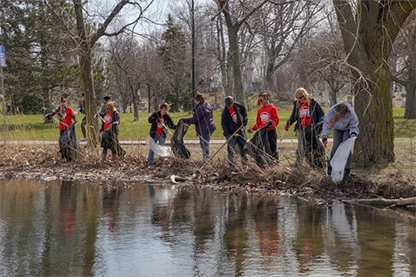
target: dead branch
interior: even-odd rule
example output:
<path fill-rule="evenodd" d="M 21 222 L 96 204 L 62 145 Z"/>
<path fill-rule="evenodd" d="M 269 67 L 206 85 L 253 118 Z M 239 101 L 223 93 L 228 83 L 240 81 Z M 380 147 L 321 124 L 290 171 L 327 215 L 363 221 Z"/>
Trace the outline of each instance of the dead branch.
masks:
<path fill-rule="evenodd" d="M 369 206 L 382 207 L 391 207 L 389 206 L 398 207 L 404 207 L 414 205 L 416 205 L 416 197 L 407 198 L 393 199 L 387 199 L 380 197 L 381 198 L 369 199 L 364 199 L 348 200 L 344 200 L 344 202 L 352 204 L 356 204 Z"/>

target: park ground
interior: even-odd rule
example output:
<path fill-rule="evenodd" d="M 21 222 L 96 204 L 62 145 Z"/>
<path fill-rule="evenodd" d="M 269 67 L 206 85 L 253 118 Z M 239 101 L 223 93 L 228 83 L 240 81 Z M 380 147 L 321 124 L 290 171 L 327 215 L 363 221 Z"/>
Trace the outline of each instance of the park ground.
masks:
<path fill-rule="evenodd" d="M 88 150 L 84 144 L 79 145 L 77 162 L 61 163 L 57 144 L 42 143 L 35 145 L 24 144 L 24 141 L 32 140 L 45 141 L 57 141 L 59 134 L 57 124 L 43 124 L 42 115 L 17 115 L 8 117 L 8 141 L 14 140 L 16 144 L 9 143 L 0 145 L 0 178 L 31 178 L 42 179 L 46 181 L 58 179 L 67 180 L 82 180 L 86 182 L 96 182 L 110 184 L 121 184 L 147 182 L 154 182 L 169 185 L 183 185 L 204 186 L 215 190 L 239 193 L 256 192 L 280 195 L 296 195 L 300 197 L 319 199 L 355 199 L 380 197 L 389 198 L 412 197 L 416 196 L 416 182 L 414 181 L 416 172 L 415 121 L 403 119 L 404 109 L 394 109 L 395 131 L 395 148 L 396 162 L 384 165 L 369 165 L 364 168 L 353 168 L 353 177 L 351 181 L 335 184 L 325 174 L 324 170 L 315 170 L 306 165 L 300 169 L 294 169 L 293 164 L 295 159 L 296 141 L 292 126 L 291 130 L 285 134 L 286 141 L 280 145 L 280 164 L 261 169 L 253 162 L 245 166 L 238 165 L 234 168 L 230 168 L 226 159 L 226 147 L 220 149 L 223 144 L 212 144 L 212 153 L 218 151 L 218 155 L 201 170 L 201 152 L 197 144 L 188 145 L 192 154 L 191 159 L 186 161 L 174 158 L 169 158 L 155 166 L 147 167 L 146 160 L 148 149 L 146 145 L 125 145 L 128 155 L 117 165 L 110 161 L 99 163 L 100 149 Z M 133 122 L 131 114 L 121 113 L 120 140 L 143 140 L 147 138 L 150 125 L 147 121 L 148 113 L 141 112 L 139 122 Z M 283 127 L 291 111 L 291 104 L 279 106 L 280 123 L 278 127 L 279 139 L 283 133 Z M 217 111 L 214 116 L 217 126 L 213 139 L 223 139 L 220 122 L 221 111 Z M 175 122 L 180 118 L 190 116 L 186 113 L 171 113 Z M 184 139 L 196 140 L 194 129 L 190 129 Z M 249 124 L 254 123 L 256 111 L 252 109 L 249 113 Z M 77 132 L 78 140 L 81 132 L 78 128 Z"/>

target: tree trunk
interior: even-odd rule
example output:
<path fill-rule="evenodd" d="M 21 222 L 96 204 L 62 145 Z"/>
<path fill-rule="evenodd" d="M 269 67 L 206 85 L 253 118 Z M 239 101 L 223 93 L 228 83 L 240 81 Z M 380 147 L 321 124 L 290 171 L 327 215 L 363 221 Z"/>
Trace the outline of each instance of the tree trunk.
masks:
<path fill-rule="evenodd" d="M 275 86 L 274 78 L 275 68 L 275 58 L 276 60 L 275 47 L 274 43 L 273 41 L 270 47 L 266 46 L 267 60 L 266 72 L 265 81 L 265 89 L 268 91 L 273 91 L 277 90 Z"/>
<path fill-rule="evenodd" d="M 51 111 L 50 100 L 50 90 L 48 85 L 46 83 L 43 88 L 43 104 L 45 109 L 44 112 L 45 114 Z"/>
<path fill-rule="evenodd" d="M 238 43 L 238 29 L 233 26 L 227 26 L 228 30 L 229 42 L 229 50 L 232 64 L 233 74 L 234 85 L 233 90 L 233 94 L 236 100 L 244 103 L 245 98 L 244 93 L 242 79 L 242 74 L 240 64 L 240 53 Z"/>
<path fill-rule="evenodd" d="M 391 75 L 386 67 L 375 72 L 375 80 L 370 80 L 364 84 L 364 81 L 360 81 L 356 88 L 355 103 L 355 110 L 359 118 L 359 122 L 360 134 L 354 149 L 354 160 L 358 165 L 379 164 L 383 164 L 395 161 L 394 146 L 394 125 L 392 105 L 392 100 L 390 94 L 390 89 Z"/>
<path fill-rule="evenodd" d="M 152 112 L 151 111 L 151 87 L 148 83 L 147 85 L 147 89 L 148 101 L 148 113 Z"/>
<path fill-rule="evenodd" d="M 410 35 L 409 40 L 409 53 L 408 51 L 409 59 L 408 78 L 406 84 L 406 98 L 405 111 L 404 118 L 409 119 L 416 119 L 416 52 L 416 45 L 415 30 L 413 29 Z"/>
<path fill-rule="evenodd" d="M 75 15 L 76 19 L 77 31 L 79 39 L 79 54 L 80 58 L 81 80 L 82 87 L 84 91 L 85 101 L 86 123 L 86 130 L 88 142 L 88 146 L 95 148 L 98 144 L 98 137 L 94 127 L 94 121 L 93 114 L 94 116 L 96 111 L 95 102 L 96 104 L 93 78 L 92 71 L 92 59 L 93 55 L 91 46 L 92 47 L 87 39 L 86 28 L 84 23 L 83 12 L 83 8 L 81 0 L 73 0 Z"/>
<path fill-rule="evenodd" d="M 227 58 L 225 42 L 222 17 L 218 16 L 217 23 L 217 32 L 218 36 L 217 41 L 217 50 L 218 54 L 217 58 L 220 66 L 222 85 L 224 95 L 232 95 L 232 92 L 229 85 L 229 78 L 228 74 L 229 72 L 227 69 Z"/>
<path fill-rule="evenodd" d="M 88 146 L 95 147 L 98 145 L 98 134 L 95 132 L 93 115 L 94 117 L 96 110 L 95 102 L 96 103 L 95 95 L 93 78 L 92 73 L 92 52 L 88 45 L 85 43 L 84 47 L 81 47 L 80 55 L 81 81 L 84 92 L 85 98 L 86 125 L 88 144 Z"/>
<path fill-rule="evenodd" d="M 138 108 L 138 94 L 136 89 L 134 88 L 132 88 L 131 92 L 132 96 L 133 112 L 134 118 L 134 122 L 135 122 L 139 121 Z"/>
<path fill-rule="evenodd" d="M 392 108 L 392 101 L 390 93 L 391 74 L 386 63 L 389 59 L 393 43 L 401 27 L 414 8 L 411 2 L 389 1 L 388 5 L 382 1 L 359 1 L 354 14 L 349 1 L 332 0 L 334 5 L 340 27 L 345 49 L 348 54 L 348 61 L 353 67 L 353 74 L 355 78 L 355 109 L 359 119 L 360 132 L 354 150 L 354 161 L 360 165 L 381 164 L 394 161 L 394 124 Z M 359 22 L 355 23 L 357 18 Z"/>

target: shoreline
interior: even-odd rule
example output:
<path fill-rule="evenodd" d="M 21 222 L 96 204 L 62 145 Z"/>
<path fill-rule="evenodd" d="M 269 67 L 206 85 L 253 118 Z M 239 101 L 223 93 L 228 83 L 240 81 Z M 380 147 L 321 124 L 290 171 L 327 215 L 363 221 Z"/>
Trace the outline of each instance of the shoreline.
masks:
<path fill-rule="evenodd" d="M 164 185 L 178 185 L 203 187 L 221 192 L 246 193 L 259 193 L 302 197 L 327 202 L 334 199 L 343 200 L 361 199 L 382 197 L 390 199 L 416 197 L 416 188 L 413 176 L 413 164 L 408 172 L 396 165 L 388 167 L 375 167 L 367 169 L 353 169 L 353 180 L 336 184 L 320 170 L 315 170 L 306 166 L 302 170 L 294 169 L 286 156 L 289 151 L 294 153 L 295 147 L 281 147 L 286 155 L 281 157 L 281 165 L 260 169 L 253 164 L 246 166 L 238 166 L 234 169 L 230 168 L 224 157 L 225 151 L 216 157 L 213 162 L 204 168 L 203 172 L 197 172 L 202 165 L 197 154 L 198 147 L 192 149 L 196 156 L 186 161 L 174 158 L 169 158 L 155 166 L 148 167 L 146 163 L 147 150 L 142 147 L 126 148 L 128 155 L 119 165 L 113 164 L 110 159 L 104 163 L 98 163 L 99 152 L 95 151 L 91 153 L 81 152 L 76 163 L 60 161 L 56 146 L 37 147 L 33 146 L 0 146 L 3 155 L 0 159 L 0 179 L 34 179 L 46 181 L 60 180 L 118 184 L 127 183 L 152 183 Z"/>

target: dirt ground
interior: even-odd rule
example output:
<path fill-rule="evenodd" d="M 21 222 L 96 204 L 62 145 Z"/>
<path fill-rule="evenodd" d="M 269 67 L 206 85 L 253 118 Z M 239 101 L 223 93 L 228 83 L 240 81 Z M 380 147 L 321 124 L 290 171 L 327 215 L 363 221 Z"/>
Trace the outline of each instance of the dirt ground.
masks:
<path fill-rule="evenodd" d="M 211 154 L 217 154 L 209 163 L 202 168 L 200 145 L 187 146 L 193 155 L 190 160 L 184 160 L 173 158 L 167 158 L 149 167 L 146 162 L 148 150 L 147 146 L 125 146 L 128 155 L 117 164 L 108 159 L 105 163 L 99 163 L 100 149 L 89 151 L 85 148 L 78 148 L 76 162 L 61 162 L 59 153 L 56 145 L 27 146 L 21 145 L 1 145 L 0 170 L 0 178 L 7 179 L 32 178 L 46 180 L 82 180 L 103 183 L 119 184 L 149 182 L 167 185 L 202 186 L 211 189 L 236 193 L 264 193 L 278 195 L 294 195 L 319 201 L 325 201 L 331 199 L 356 199 L 380 197 L 389 198 L 406 198 L 416 196 L 416 183 L 414 179 L 416 172 L 416 152 L 414 139 L 397 139 L 395 145 L 397 162 L 383 166 L 370 166 L 366 168 L 353 168 L 352 173 L 353 177 L 351 181 L 335 184 L 326 176 L 324 169 L 316 170 L 306 166 L 300 169 L 295 169 L 293 165 L 295 158 L 296 143 L 283 143 L 280 148 L 280 164 L 271 166 L 261 169 L 251 159 L 248 165 L 241 165 L 238 157 L 236 167 L 230 167 L 226 157 L 226 147 L 220 149 L 221 145 L 212 145 Z"/>

